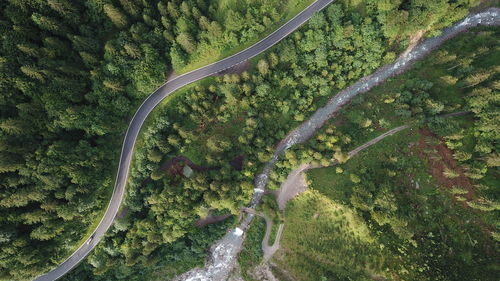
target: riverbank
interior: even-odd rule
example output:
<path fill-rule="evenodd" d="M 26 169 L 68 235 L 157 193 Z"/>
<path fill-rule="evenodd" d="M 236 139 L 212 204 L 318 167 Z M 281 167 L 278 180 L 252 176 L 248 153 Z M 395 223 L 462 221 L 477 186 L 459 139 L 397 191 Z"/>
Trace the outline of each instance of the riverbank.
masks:
<path fill-rule="evenodd" d="M 256 176 L 255 185 L 255 193 L 250 207 L 253 208 L 259 203 L 268 181 L 269 175 L 278 159 L 283 152 L 294 145 L 306 142 L 331 116 L 354 97 L 360 94 L 365 93 L 377 85 L 381 84 L 390 77 L 400 74 L 408 69 L 413 64 L 427 55 L 447 40 L 473 27 L 480 25 L 500 25 L 500 11 L 496 8 L 492 8 L 478 14 L 473 14 L 468 16 L 463 20 L 444 30 L 440 36 L 428 39 L 416 45 L 412 51 L 400 57 L 393 63 L 382 67 L 374 73 L 359 80 L 351 86 L 340 92 L 327 103 L 327 105 L 319 109 L 306 121 L 300 126 L 294 130 L 281 141 L 276 148 L 271 161 L 266 165 L 261 173 Z M 215 245 L 215 249 L 220 249 L 227 248 L 229 252 L 235 255 L 240 251 L 243 239 L 242 234 L 252 220 L 254 215 L 248 215 L 239 227 L 231 231 Z M 201 276 L 207 280 L 224 280 L 225 276 L 221 275 L 217 275 L 218 271 L 211 271 L 214 267 L 209 265 Z M 235 257 L 233 257 L 230 263 L 220 263 L 216 269 L 222 266 L 228 273 L 234 264 Z M 216 256 L 219 255 L 219 251 L 212 253 L 210 260 L 217 260 Z M 200 272 L 200 269 L 196 269 L 195 272 Z M 193 276 L 188 273 L 184 276 Z M 188 278 L 180 280 L 193 280 Z M 221 279 L 213 279 L 216 276 Z M 229 260 L 226 256 L 224 260 Z"/>

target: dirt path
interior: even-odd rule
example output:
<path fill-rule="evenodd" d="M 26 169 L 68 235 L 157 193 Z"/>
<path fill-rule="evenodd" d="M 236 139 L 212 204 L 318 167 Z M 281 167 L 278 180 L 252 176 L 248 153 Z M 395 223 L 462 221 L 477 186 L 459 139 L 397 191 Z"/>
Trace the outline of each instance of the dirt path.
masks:
<path fill-rule="evenodd" d="M 469 115 L 467 114 L 472 114 L 472 112 L 470 111 L 461 111 L 459 112 L 455 112 L 442 115 L 440 117 L 444 118 L 460 116 Z"/>
<path fill-rule="evenodd" d="M 391 136 L 398 132 L 403 130 L 409 127 L 409 125 L 404 125 L 390 130 L 378 136 L 364 144 L 356 148 L 348 153 L 349 158 L 351 158 L 363 150 L 379 142 L 383 139 L 389 136 Z"/>
<path fill-rule="evenodd" d="M 284 224 L 280 224 L 275 238 L 272 246 L 269 246 L 269 241 L 272 230 L 272 226 L 273 224 L 271 219 L 265 214 L 260 212 L 256 212 L 254 209 L 248 208 L 242 208 L 241 211 L 251 214 L 256 215 L 264 219 L 266 223 L 266 229 L 264 237 L 262 241 L 263 261 L 264 263 L 268 261 L 280 247 L 279 242 L 280 241 L 284 226 Z"/>
<path fill-rule="evenodd" d="M 303 164 L 291 172 L 279 190 L 275 193 L 279 208 L 282 212 L 285 208 L 287 202 L 305 191 L 308 188 L 303 172 L 315 168 L 323 168 L 327 166 L 314 166 L 310 164 Z M 281 236 L 284 229 L 284 223 L 280 224 L 273 245 L 269 247 L 269 241 L 273 224 L 271 219 L 265 214 L 258 212 L 251 208 L 241 208 L 242 212 L 244 212 L 261 217 L 266 221 L 266 231 L 262 241 L 263 261 L 255 270 L 265 275 L 269 279 L 275 278 L 270 271 L 266 269 L 267 263 L 271 258 L 279 249 Z M 409 127 L 409 125 L 404 125 L 390 130 L 374 138 L 373 139 L 349 152 L 349 158 L 353 157 L 363 150 L 379 142 L 385 138 L 403 130 Z M 334 163 L 331 166 L 338 164 Z"/>
<path fill-rule="evenodd" d="M 302 164 L 296 169 L 291 172 L 277 193 L 277 199 L 278 205 L 280 210 L 284 210 L 287 202 L 303 192 L 307 189 L 307 184 L 305 178 L 302 173 L 303 172 L 308 170 L 313 166 L 310 164 Z"/>
<path fill-rule="evenodd" d="M 280 189 L 276 192 L 278 205 L 280 210 L 284 210 L 288 201 L 294 198 L 305 191 L 308 187 L 303 172 L 311 169 L 318 168 L 323 168 L 337 165 L 337 161 L 328 166 L 314 166 L 310 164 L 303 164 L 301 165 L 290 173 L 285 182 L 281 185 Z M 409 128 L 409 125 L 403 125 L 390 130 L 386 132 L 359 146 L 353 150 L 348 153 L 349 158 L 353 157 L 363 150 L 379 142 L 385 138 L 393 135 L 405 129 Z"/>
<path fill-rule="evenodd" d="M 305 191 L 308 187 L 303 173 L 310 169 L 327 167 L 325 166 L 314 166 L 310 164 L 304 163 L 290 173 L 287 178 L 282 184 L 279 190 L 268 192 L 275 195 L 280 210 L 284 210 L 287 202 Z M 350 159 L 363 150 L 379 142 L 385 138 L 410 127 L 408 125 L 404 125 L 392 129 L 359 146 L 347 154 Z M 441 117 L 445 118 L 465 115 L 471 113 L 467 111 L 463 111 L 459 112 L 456 112 L 443 115 Z M 334 163 L 328 166 L 336 165 L 338 163 Z"/>
<path fill-rule="evenodd" d="M 307 190 L 308 186 L 303 172 L 307 171 L 311 169 L 329 167 L 337 165 L 339 163 L 335 162 L 328 166 L 316 166 L 309 164 L 302 164 L 290 173 L 285 182 L 283 182 L 279 190 L 274 193 L 280 210 L 284 210 L 287 202 Z M 392 129 L 382 134 L 359 146 L 348 153 L 349 159 L 355 156 L 371 146 L 376 144 L 384 139 L 410 127 L 410 125 L 403 125 Z M 445 118 L 465 115 L 469 113 L 465 111 L 452 113 L 441 116 Z M 279 240 L 281 237 L 281 232 L 276 237 L 274 246 L 278 246 L 272 253 L 273 254 L 279 249 Z M 265 240 L 267 245 L 269 238 L 266 228 L 266 234 L 263 241 Z M 269 261 L 270 256 L 264 260 L 264 262 Z M 264 243 L 263 248 L 264 250 Z"/>

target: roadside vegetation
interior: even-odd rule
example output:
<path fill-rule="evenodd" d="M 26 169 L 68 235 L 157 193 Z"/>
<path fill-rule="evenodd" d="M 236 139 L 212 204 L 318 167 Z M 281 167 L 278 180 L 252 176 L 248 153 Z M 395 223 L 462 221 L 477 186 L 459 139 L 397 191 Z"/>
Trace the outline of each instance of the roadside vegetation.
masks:
<path fill-rule="evenodd" d="M 183 33 L 176 27 L 173 32 L 177 31 L 176 41 L 178 44 L 178 48 L 172 48 L 170 53 L 174 70 L 178 73 L 184 73 L 214 62 L 245 49 L 258 41 L 278 28 L 298 13 L 315 1 L 311 0 L 288 0 L 284 1 L 274 0 L 269 1 L 261 0 L 220 0 L 207 2 L 209 15 L 200 17 L 192 13 L 192 18 L 187 20 L 192 23 L 191 29 Z"/>

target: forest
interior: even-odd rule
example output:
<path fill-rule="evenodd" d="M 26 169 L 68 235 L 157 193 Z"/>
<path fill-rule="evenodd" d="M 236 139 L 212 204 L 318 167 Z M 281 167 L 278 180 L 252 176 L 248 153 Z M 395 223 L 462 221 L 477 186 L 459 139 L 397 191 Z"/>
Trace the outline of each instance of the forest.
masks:
<path fill-rule="evenodd" d="M 391 37 L 381 27 L 396 28 L 395 24 L 384 22 L 384 13 L 388 12 L 374 4 L 361 7 L 343 3 L 334 3 L 323 12 L 312 18 L 307 25 L 266 53 L 254 59 L 249 69 L 239 74 L 228 74 L 206 80 L 182 90 L 158 108 L 150 118 L 139 143 L 126 199 L 127 215 L 118 221 L 120 225 L 89 258 L 90 265 L 83 265 L 66 280 L 77 280 L 84 275 L 93 275 L 92 279 L 138 278 L 136 272 L 151 272 L 152 263 L 172 275 L 189 269 L 193 261 L 200 265 L 207 248 L 198 248 L 194 235 L 201 231 L 193 224 L 209 214 L 238 214 L 240 206 L 247 203 L 252 192 L 253 177 L 259 169 L 271 156 L 275 144 L 323 103 L 326 99 L 357 79 L 370 73 L 382 64 L 390 62 L 409 42 L 408 38 Z M 166 262 L 165 258 L 175 253 L 168 245 L 190 245 L 194 258 L 177 257 L 178 263 Z M 172 167 L 170 160 L 182 156 L 202 167 L 193 168 L 194 174 L 188 177 L 179 171 L 183 167 Z M 457 17 L 442 23 L 435 23 L 436 29 L 448 24 L 467 13 L 466 6 L 442 6 L 442 15 L 455 8 Z M 322 158 L 321 153 L 312 154 L 306 150 L 297 158 L 304 161 L 312 157 Z M 284 179 L 286 172 L 272 174 L 274 186 Z M 328 146 L 347 136 L 328 137 Z M 108 250 L 120 247 L 120 252 Z M 126 276 L 123 264 L 128 266 Z M 238 159 L 242 165 L 235 164 Z"/>
<path fill-rule="evenodd" d="M 117 1 L 11 0 L 0 2 L 0 32 L 2 39 L 0 49 L 0 191 L 0 280 L 20 280 L 37 276 L 61 262 L 86 239 L 100 219 L 113 187 L 120 147 L 127 124 L 135 109 L 149 93 L 164 82 L 168 72 L 185 66 L 205 49 L 228 51 L 236 45 L 257 39 L 300 7 L 295 1 L 195 1 L 143 1 L 123 0 Z"/>
<path fill-rule="evenodd" d="M 101 216 L 113 187 L 120 147 L 128 121 L 137 107 L 149 93 L 163 83 L 172 70 L 181 73 L 228 54 L 260 38 L 305 6 L 307 1 L 165 0 L 100 0 L 78 1 L 48 0 L 10 0 L 0 3 L 0 24 L 2 40 L 0 47 L 0 235 L 0 280 L 22 280 L 35 277 L 61 262 L 86 239 Z M 346 1 L 336 2 L 310 20 L 305 26 L 275 47 L 253 60 L 246 71 L 207 79 L 181 90 L 157 108 L 143 129 L 136 150 L 123 211 L 106 237 L 84 262 L 63 280 L 142 280 L 147 276 L 155 277 L 172 276 L 202 263 L 211 242 L 221 236 L 234 219 L 200 228 L 193 224 L 208 215 L 237 214 L 240 207 L 248 202 L 253 191 L 253 176 L 270 157 L 276 143 L 338 91 L 383 64 L 391 62 L 410 42 L 410 36 L 422 29 L 430 36 L 440 33 L 440 29 L 464 17 L 477 2 L 470 0 L 448 1 Z M 491 116 L 481 109 L 492 105 L 478 103 L 484 99 L 478 97 L 476 107 L 485 125 L 477 129 L 493 138 Z M 473 88 L 493 76 L 490 67 L 473 74 L 463 87 Z M 325 153 L 339 150 L 335 142 L 351 139 L 348 134 L 328 135 Z M 311 158 L 327 161 L 321 152 L 306 150 L 287 167 Z M 180 163 L 172 160 L 180 156 L 190 159 L 193 176 L 186 176 Z M 406 96 L 402 94 L 394 104 L 401 104 L 402 116 L 419 114 L 405 110 Z M 275 188 L 287 173 L 273 173 L 273 183 Z M 488 163 L 470 159 L 471 168 Z M 484 145 L 491 148 L 494 140 L 485 138 Z"/>

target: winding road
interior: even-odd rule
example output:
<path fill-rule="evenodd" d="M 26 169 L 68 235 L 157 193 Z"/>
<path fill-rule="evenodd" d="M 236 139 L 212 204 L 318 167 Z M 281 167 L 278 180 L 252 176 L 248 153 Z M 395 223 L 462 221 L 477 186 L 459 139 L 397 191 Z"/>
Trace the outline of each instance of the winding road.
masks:
<path fill-rule="evenodd" d="M 36 278 L 35 281 L 50 281 L 58 279 L 67 273 L 86 257 L 99 242 L 103 236 L 111 226 L 117 214 L 123 198 L 124 194 L 135 143 L 141 128 L 145 120 L 155 107 L 164 99 L 177 90 L 191 83 L 210 76 L 230 68 L 255 56 L 265 51 L 283 39 L 302 25 L 316 13 L 324 8 L 334 0 L 317 0 L 278 29 L 260 41 L 248 48 L 236 54 L 209 65 L 202 67 L 173 79 L 164 84 L 152 93 L 141 105 L 133 117 L 126 133 L 121 153 L 117 177 L 112 196 L 106 211 L 101 221 L 91 236 L 92 238 L 88 240 L 82 245 L 67 259 L 57 267 L 46 274 Z"/>
<path fill-rule="evenodd" d="M 114 191 L 105 214 L 91 237 L 67 259 L 57 267 L 46 274 L 36 278 L 35 281 L 50 281 L 58 279 L 68 272 L 87 256 L 98 243 L 112 224 L 121 204 L 124 194 L 135 143 L 143 123 L 154 108 L 164 99 L 182 87 L 230 68 L 255 56 L 265 51 L 280 41 L 302 25 L 315 13 L 330 4 L 334 0 L 317 0 L 293 18 L 271 34 L 252 46 L 232 56 L 177 77 L 166 83 L 153 92 L 141 105 L 133 117 L 130 123 L 124 139 Z M 373 74 L 362 79 L 338 94 L 328 102 L 326 106 L 319 109 L 313 116 L 292 132 L 278 145 L 272 159 L 265 167 L 263 172 L 257 176 L 255 183 L 255 193 L 251 207 L 254 208 L 259 202 L 268 180 L 268 176 L 279 156 L 287 149 L 296 144 L 304 142 L 310 138 L 329 118 L 336 111 L 353 97 L 365 92 L 389 78 L 402 72 L 444 42 L 461 32 L 478 25 L 500 25 L 500 9 L 494 8 L 481 13 L 469 16 L 453 26 L 444 30 L 441 36 L 428 39 L 418 45 L 409 53 L 401 57 L 394 63 L 381 68 Z M 241 249 L 243 231 L 252 220 L 253 215 L 249 214 L 243 221 L 241 226 L 231 231 L 217 244 L 213 246 L 211 254 L 212 262 L 208 267 L 190 272 L 184 275 L 185 280 L 221 280 L 232 267 L 227 265 L 234 261 L 234 257 Z"/>

